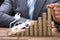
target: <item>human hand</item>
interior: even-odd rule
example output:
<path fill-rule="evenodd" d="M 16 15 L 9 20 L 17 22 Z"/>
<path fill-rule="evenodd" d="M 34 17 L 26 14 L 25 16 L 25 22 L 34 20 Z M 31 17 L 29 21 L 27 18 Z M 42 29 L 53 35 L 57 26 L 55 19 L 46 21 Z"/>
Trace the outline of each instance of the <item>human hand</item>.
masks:
<path fill-rule="evenodd" d="M 53 20 L 57 22 L 58 23 L 60 23 L 60 3 L 54 3 L 56 4 L 51 4 L 47 5 L 47 8 L 51 8 L 52 10 L 52 14 Z"/>

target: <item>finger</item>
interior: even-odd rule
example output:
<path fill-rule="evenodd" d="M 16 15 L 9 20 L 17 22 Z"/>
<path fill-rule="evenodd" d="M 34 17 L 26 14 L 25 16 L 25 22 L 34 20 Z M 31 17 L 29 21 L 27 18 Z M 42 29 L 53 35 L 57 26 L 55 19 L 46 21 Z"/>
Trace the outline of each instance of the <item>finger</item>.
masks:
<path fill-rule="evenodd" d="M 53 7 L 57 4 L 55 3 L 53 4 L 49 4 L 45 7 L 50 8 L 55 8 Z"/>
<path fill-rule="evenodd" d="M 60 19 L 60 15 L 56 15 L 55 17 L 57 20 Z"/>
<path fill-rule="evenodd" d="M 57 19 L 60 17 L 59 15 L 55 15 L 54 18 Z"/>
<path fill-rule="evenodd" d="M 53 10 L 58 11 L 60 12 L 60 7 L 54 7 Z"/>
<path fill-rule="evenodd" d="M 49 4 L 45 7 L 49 8 L 60 7 L 60 3 L 56 3 L 52 4 Z"/>
<path fill-rule="evenodd" d="M 56 7 L 53 8 L 52 16 L 56 16 L 56 15 L 60 16 L 60 9 Z"/>
<path fill-rule="evenodd" d="M 52 4 L 49 5 L 56 7 L 60 7 L 60 3 L 56 3 Z"/>
<path fill-rule="evenodd" d="M 60 12 L 59 11 L 55 11 L 55 15 L 59 15 L 60 17 Z"/>
<path fill-rule="evenodd" d="M 56 7 L 60 7 L 60 3 L 55 3 L 54 6 Z"/>
<path fill-rule="evenodd" d="M 58 16 L 53 17 L 53 21 L 54 20 L 58 23 L 60 23 L 60 16 L 56 15 Z"/>

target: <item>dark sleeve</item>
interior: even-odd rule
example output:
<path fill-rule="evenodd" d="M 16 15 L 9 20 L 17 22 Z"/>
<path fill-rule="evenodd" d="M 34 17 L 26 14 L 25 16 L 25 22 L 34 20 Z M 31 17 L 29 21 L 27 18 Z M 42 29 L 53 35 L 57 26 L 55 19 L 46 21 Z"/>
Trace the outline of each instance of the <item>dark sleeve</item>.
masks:
<path fill-rule="evenodd" d="M 55 25 L 58 30 L 59 32 L 60 30 L 60 24 L 54 21 Z"/>
<path fill-rule="evenodd" d="M 9 15 L 8 15 L 11 11 L 12 10 L 12 6 L 10 0 L 4 0 L 4 1 L 0 8 L 0 28 L 1 26 L 4 27 L 9 27 L 9 24 L 16 19 L 13 18 L 15 17 L 13 17 Z M 22 18 L 19 20 L 21 23 L 22 20 L 25 21 L 28 19 Z"/>
<path fill-rule="evenodd" d="M 60 24 L 55 21 L 54 20 L 55 25 L 58 30 L 59 32 L 60 30 Z M 60 0 L 56 0 L 58 1 L 55 3 L 60 3 Z"/>
<path fill-rule="evenodd" d="M 57 3 L 60 3 L 60 0 L 57 0 Z"/>
<path fill-rule="evenodd" d="M 12 22 L 14 20 L 15 20 L 12 16 L 8 15 L 10 12 L 12 8 L 12 6 L 10 0 L 4 0 L 4 1 L 0 8 L 0 26 L 7 26 L 8 27 L 11 21 Z"/>
<path fill-rule="evenodd" d="M 1 5 L 4 1 L 5 0 L 0 0 L 0 7 Z"/>

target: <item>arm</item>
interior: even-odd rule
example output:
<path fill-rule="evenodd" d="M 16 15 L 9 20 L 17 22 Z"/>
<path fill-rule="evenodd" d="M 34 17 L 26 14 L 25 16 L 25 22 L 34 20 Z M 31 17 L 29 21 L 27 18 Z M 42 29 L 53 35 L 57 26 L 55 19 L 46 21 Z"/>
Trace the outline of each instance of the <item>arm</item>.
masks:
<path fill-rule="evenodd" d="M 11 12 L 12 8 L 12 5 L 10 1 L 11 0 L 5 0 L 3 4 L 1 5 L 0 10 L 0 26 L 5 26 L 3 27 L 7 26 L 8 27 L 11 22 L 15 20 L 14 17 L 13 17 L 9 15 L 7 15 Z M 20 19 L 20 23 L 22 20 L 26 21 L 28 19 L 22 18 Z"/>
<path fill-rule="evenodd" d="M 10 0 L 4 0 L 4 1 L 0 8 L 0 26 L 8 26 L 11 21 L 15 20 L 12 16 L 8 15 L 12 8 L 12 6 Z"/>
<path fill-rule="evenodd" d="M 2 4 L 4 0 L 0 0 L 0 7 L 1 5 Z"/>

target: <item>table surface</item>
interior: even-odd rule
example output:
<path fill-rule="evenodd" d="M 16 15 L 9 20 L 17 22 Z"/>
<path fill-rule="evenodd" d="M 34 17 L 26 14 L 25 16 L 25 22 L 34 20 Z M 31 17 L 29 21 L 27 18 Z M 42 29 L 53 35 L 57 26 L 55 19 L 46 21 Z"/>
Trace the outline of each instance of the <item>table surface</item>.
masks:
<path fill-rule="evenodd" d="M 60 36 L 59 38 L 60 34 L 60 32 L 54 31 L 52 31 L 52 33 L 53 37 L 20 37 L 19 39 L 22 40 L 41 40 L 39 39 L 44 40 L 60 40 Z M 10 40 L 8 39 L 14 40 L 14 39 L 16 40 L 19 38 L 15 37 L 11 37 L 10 35 L 10 38 L 7 34 L 9 30 L 10 32 L 10 29 L 8 28 L 0 28 L 0 39 L 2 40 L 3 39 Z"/>

